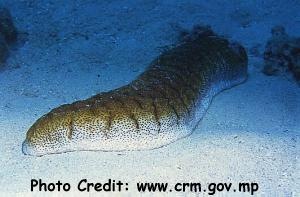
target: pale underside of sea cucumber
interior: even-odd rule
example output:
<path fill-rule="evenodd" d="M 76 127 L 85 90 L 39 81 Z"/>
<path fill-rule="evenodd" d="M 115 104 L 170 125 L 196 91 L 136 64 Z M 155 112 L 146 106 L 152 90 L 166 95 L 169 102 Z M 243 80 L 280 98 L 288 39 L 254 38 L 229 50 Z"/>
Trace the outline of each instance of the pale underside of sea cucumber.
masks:
<path fill-rule="evenodd" d="M 137 150 L 154 149 L 168 144 L 189 135 L 204 115 L 213 97 L 221 91 L 244 82 L 247 77 L 247 55 L 243 47 L 236 43 L 230 42 L 224 38 L 214 34 L 210 28 L 197 26 L 174 47 L 164 52 L 154 60 L 142 74 L 129 84 L 111 91 L 101 93 L 84 100 L 60 106 L 37 120 L 28 131 L 22 146 L 23 154 L 39 156 L 47 154 L 60 153 L 74 151 L 85 151 L 89 150 L 112 151 Z"/>

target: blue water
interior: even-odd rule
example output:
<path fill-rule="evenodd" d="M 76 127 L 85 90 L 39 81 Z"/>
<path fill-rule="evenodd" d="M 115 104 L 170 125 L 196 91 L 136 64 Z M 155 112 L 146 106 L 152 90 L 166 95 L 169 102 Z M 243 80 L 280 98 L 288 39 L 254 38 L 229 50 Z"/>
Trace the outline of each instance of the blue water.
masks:
<path fill-rule="evenodd" d="M 155 0 L 139 1 L 98 1 L 94 0 L 82 1 L 8 1 L 1 0 L 0 4 L 10 10 L 16 27 L 20 33 L 16 46 L 11 47 L 9 57 L 0 72 L 0 167 L 0 196 L 14 196 L 16 192 L 23 192 L 32 195 L 30 191 L 30 178 L 39 178 L 51 182 L 59 180 L 75 184 L 82 178 L 99 181 L 110 178 L 119 179 L 130 183 L 130 191 L 123 195 L 135 195 L 134 183 L 139 181 L 166 182 L 232 182 L 251 181 L 259 183 L 260 189 L 257 194 L 269 196 L 299 196 L 299 170 L 300 92 L 299 86 L 289 73 L 283 73 L 277 76 L 265 76 L 261 71 L 264 65 L 263 56 L 265 45 L 271 34 L 271 28 L 275 25 L 283 25 L 290 36 L 300 37 L 300 1 L 271 0 L 265 1 L 174 1 L 159 1 Z M 204 118 L 191 136 L 163 148 L 150 151 L 116 153 L 104 152 L 78 152 L 40 157 L 29 157 L 22 154 L 21 144 L 25 137 L 27 129 L 41 116 L 56 106 L 87 98 L 94 94 L 116 88 L 128 83 L 142 73 L 149 63 L 167 47 L 175 43 L 181 29 L 190 29 L 197 24 L 206 24 L 211 26 L 218 34 L 239 42 L 247 49 L 249 60 L 249 77 L 246 83 L 224 92 L 216 97 Z M 37 193 L 37 195 L 52 195 L 49 193 Z M 180 193 L 179 195 L 196 195 Z M 226 196 L 231 194 L 219 193 Z"/>

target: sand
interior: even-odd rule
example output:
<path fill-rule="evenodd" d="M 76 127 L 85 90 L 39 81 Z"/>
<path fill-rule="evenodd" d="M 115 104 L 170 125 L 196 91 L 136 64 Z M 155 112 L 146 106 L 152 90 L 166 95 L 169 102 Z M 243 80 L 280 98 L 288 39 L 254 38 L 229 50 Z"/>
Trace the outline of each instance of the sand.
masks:
<path fill-rule="evenodd" d="M 300 196 L 300 147 L 299 143 L 300 121 L 300 88 L 289 75 L 283 74 L 279 76 L 269 77 L 262 74 L 263 63 L 262 54 L 265 43 L 270 36 L 270 29 L 275 25 L 284 25 L 288 33 L 293 36 L 300 35 L 300 3 L 296 1 L 215 1 L 208 3 L 208 1 L 133 1 L 129 0 L 121 1 L 24 1 L 12 0 L 0 2 L 10 9 L 18 29 L 22 32 L 17 47 L 13 49 L 5 67 L 0 70 L 0 196 L 74 196 L 77 182 L 83 178 L 96 182 L 103 182 L 110 178 L 129 183 L 129 191 L 121 193 L 90 193 L 91 196 L 116 196 L 120 195 L 131 196 L 139 195 L 135 187 L 136 182 L 199 182 L 203 183 L 216 182 L 257 182 L 259 186 L 258 196 Z M 39 157 L 24 156 L 21 151 L 21 145 L 27 130 L 35 120 L 54 107 L 88 97 L 99 92 L 113 89 L 128 83 L 144 70 L 148 63 L 163 51 L 165 47 L 175 43 L 180 28 L 190 28 L 196 24 L 210 24 L 217 33 L 242 43 L 249 51 L 249 77 L 246 83 L 223 92 L 215 98 L 207 113 L 192 135 L 162 148 L 148 151 L 124 152 L 77 152 Z M 41 192 L 30 193 L 30 182 L 31 178 L 40 179 L 46 182 L 55 182 L 59 180 L 70 183 L 75 189 L 71 192 L 58 194 Z M 146 196 L 203 196 L 203 193 L 147 193 Z M 232 193 L 221 192 L 216 195 L 233 196 Z M 233 193 L 239 197 L 245 193 Z M 87 192 L 79 195 L 86 196 Z"/>

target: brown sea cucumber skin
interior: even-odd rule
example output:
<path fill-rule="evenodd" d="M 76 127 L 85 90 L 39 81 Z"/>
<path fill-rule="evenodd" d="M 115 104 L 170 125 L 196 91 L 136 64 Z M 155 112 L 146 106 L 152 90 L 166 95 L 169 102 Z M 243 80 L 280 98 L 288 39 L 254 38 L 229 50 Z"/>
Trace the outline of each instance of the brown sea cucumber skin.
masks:
<path fill-rule="evenodd" d="M 210 29 L 199 28 L 194 31 L 175 47 L 165 52 L 155 59 L 140 76 L 129 84 L 114 90 L 98 94 L 88 99 L 57 107 L 36 121 L 28 131 L 23 146 L 23 154 L 39 156 L 47 154 L 59 153 L 71 151 L 89 150 L 115 151 L 153 149 L 166 145 L 190 134 L 205 113 L 214 95 L 223 90 L 244 82 L 247 76 L 247 55 L 243 47 L 235 43 L 230 43 L 225 39 L 214 34 Z"/>

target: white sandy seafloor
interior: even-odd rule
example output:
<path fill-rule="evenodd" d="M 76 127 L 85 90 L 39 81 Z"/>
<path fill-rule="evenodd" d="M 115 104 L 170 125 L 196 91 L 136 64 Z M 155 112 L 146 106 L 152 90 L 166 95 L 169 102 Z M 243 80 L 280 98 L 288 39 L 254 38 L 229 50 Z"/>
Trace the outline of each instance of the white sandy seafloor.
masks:
<path fill-rule="evenodd" d="M 10 9 L 17 27 L 22 33 L 17 49 L 13 49 L 5 67 L 0 72 L 0 196 L 31 196 L 30 183 L 31 178 L 41 179 L 45 182 L 70 182 L 75 193 L 78 181 L 85 178 L 92 182 L 103 182 L 110 178 L 129 183 L 129 191 L 121 193 L 80 193 L 84 196 L 116 196 L 120 195 L 131 196 L 141 195 L 135 189 L 135 182 L 200 182 L 204 184 L 212 182 L 256 182 L 260 185 L 256 196 L 300 196 L 300 143 L 300 88 L 290 76 L 284 75 L 268 77 L 260 73 L 263 66 L 262 55 L 265 43 L 270 36 L 270 29 L 275 25 L 284 25 L 289 35 L 300 36 L 300 2 L 296 0 L 240 1 L 181 1 L 137 0 L 98 1 L 94 0 L 82 1 L 66 1 L 2 0 L 1 3 Z M 249 53 L 249 78 L 246 83 L 223 92 L 216 97 L 204 118 L 191 136 L 162 148 L 148 151 L 126 152 L 76 152 L 38 157 L 24 156 L 21 151 L 21 145 L 27 130 L 40 116 L 59 105 L 87 98 L 96 93 L 113 89 L 130 82 L 167 46 L 175 43 L 180 27 L 189 28 L 198 23 L 211 25 L 217 33 L 240 42 L 246 47 Z M 203 196 L 203 193 L 149 193 L 145 196 Z M 72 192 L 55 194 L 39 192 L 35 196 L 75 196 Z M 230 193 L 220 192 L 216 196 L 251 196 L 243 193 Z"/>

